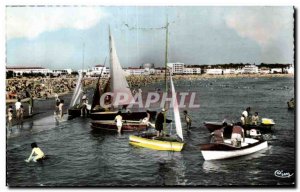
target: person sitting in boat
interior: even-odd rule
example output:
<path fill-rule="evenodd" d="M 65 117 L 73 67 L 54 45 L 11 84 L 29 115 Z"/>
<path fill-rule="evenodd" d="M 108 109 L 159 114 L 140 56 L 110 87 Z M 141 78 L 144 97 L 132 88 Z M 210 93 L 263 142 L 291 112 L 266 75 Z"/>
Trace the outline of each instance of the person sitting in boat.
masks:
<path fill-rule="evenodd" d="M 242 125 L 241 122 L 237 122 L 239 123 L 235 123 L 237 124 L 233 126 L 231 138 L 231 142 L 234 147 L 240 147 L 241 145 L 242 139 L 242 137 L 244 142 L 245 140 L 245 136 L 243 128 L 240 126 Z"/>
<path fill-rule="evenodd" d="M 150 119 L 150 115 L 149 110 L 146 111 L 147 115 L 147 116 L 141 120 L 142 123 L 147 124 L 147 126 L 151 125 L 150 121 L 149 123 Z"/>
<path fill-rule="evenodd" d="M 212 136 L 213 142 L 214 143 L 224 143 L 224 139 L 223 134 L 225 127 L 227 127 L 227 122 L 223 122 L 223 127 L 220 129 L 215 130 L 213 133 L 213 138 Z"/>
<path fill-rule="evenodd" d="M 24 160 L 27 162 L 33 161 L 36 162 L 45 158 L 45 155 L 43 151 L 39 148 L 35 142 L 33 143 L 31 143 L 32 151 L 28 159 Z"/>
<path fill-rule="evenodd" d="M 106 95 L 105 99 L 104 100 L 104 104 L 107 106 L 110 106 L 110 107 L 106 107 L 105 110 L 106 111 L 110 111 L 111 109 L 111 106 L 112 98 L 111 95 Z"/>
<path fill-rule="evenodd" d="M 248 124 L 249 124 L 249 120 L 251 108 L 249 107 L 247 107 L 245 111 L 242 112 L 242 115 L 241 120 L 243 124 L 243 125 Z M 244 124 L 243 122 L 244 120 Z"/>
<path fill-rule="evenodd" d="M 121 111 L 118 111 L 117 116 L 116 115 L 115 119 L 116 124 L 118 131 L 119 134 L 121 132 L 122 124 L 122 118 L 121 113 L 122 115 Z"/>
<path fill-rule="evenodd" d="M 121 111 L 123 113 L 130 113 L 129 107 L 128 109 L 127 106 L 129 105 L 123 105 Z"/>
<path fill-rule="evenodd" d="M 160 111 L 162 112 L 159 112 L 156 118 L 155 124 L 155 128 L 157 132 L 157 137 L 163 136 L 162 135 L 163 125 L 165 118 L 165 114 L 166 110 L 164 108 Z"/>
<path fill-rule="evenodd" d="M 183 111 L 185 119 L 187 125 L 187 129 L 189 130 L 191 126 L 192 119 L 191 118 L 188 114 L 187 110 L 185 110 Z"/>
<path fill-rule="evenodd" d="M 258 124 L 260 120 L 259 121 L 258 111 L 257 113 L 256 111 L 252 117 L 252 125 L 258 125 Z"/>

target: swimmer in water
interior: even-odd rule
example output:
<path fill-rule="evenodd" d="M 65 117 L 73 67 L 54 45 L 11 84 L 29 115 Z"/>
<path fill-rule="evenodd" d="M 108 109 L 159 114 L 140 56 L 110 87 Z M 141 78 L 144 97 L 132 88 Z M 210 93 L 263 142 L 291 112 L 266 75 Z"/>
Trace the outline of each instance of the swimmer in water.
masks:
<path fill-rule="evenodd" d="M 28 159 L 24 160 L 27 162 L 30 162 L 31 160 L 35 162 L 38 162 L 36 161 L 41 160 L 45 158 L 45 155 L 43 151 L 39 148 L 35 142 L 31 144 L 32 150 L 32 151 Z"/>

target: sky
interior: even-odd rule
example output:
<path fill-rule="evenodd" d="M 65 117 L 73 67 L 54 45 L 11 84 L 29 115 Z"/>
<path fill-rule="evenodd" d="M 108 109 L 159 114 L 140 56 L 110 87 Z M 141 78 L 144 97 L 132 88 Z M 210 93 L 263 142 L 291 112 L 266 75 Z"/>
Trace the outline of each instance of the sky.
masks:
<path fill-rule="evenodd" d="M 169 22 L 168 62 L 182 62 L 188 65 L 202 64 L 248 63 L 254 64 L 267 63 L 294 63 L 294 10 L 292 6 L 186 6 L 38 6 L 7 6 L 5 23 L 6 45 L 6 66 L 42 67 L 52 69 L 65 69 L 70 68 L 75 70 L 90 68 L 99 64 L 109 65 L 108 31 L 110 27 L 114 37 L 119 58 L 122 67 L 132 66 L 137 67 L 145 63 L 153 63 L 158 67 L 164 65 L 165 59 L 166 33 L 165 23 Z"/>

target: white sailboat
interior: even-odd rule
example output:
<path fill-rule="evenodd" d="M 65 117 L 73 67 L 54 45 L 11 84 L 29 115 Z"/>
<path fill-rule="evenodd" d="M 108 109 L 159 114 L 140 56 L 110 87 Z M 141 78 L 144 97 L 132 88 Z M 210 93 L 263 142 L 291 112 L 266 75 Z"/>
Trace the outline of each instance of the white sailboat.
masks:
<path fill-rule="evenodd" d="M 184 145 L 184 141 L 180 116 L 179 111 L 177 98 L 173 82 L 172 77 L 170 77 L 170 81 L 172 93 L 172 95 L 173 111 L 176 129 L 176 133 L 175 135 L 159 137 L 153 137 L 153 135 L 147 135 L 147 134 L 139 136 L 140 135 L 130 135 L 129 139 L 130 143 L 131 144 L 135 146 L 147 148 L 156 150 L 173 151 L 181 151 Z"/>
<path fill-rule="evenodd" d="M 127 81 L 125 75 L 125 73 L 122 68 L 116 51 L 115 42 L 110 30 L 109 31 L 109 37 L 110 59 L 110 78 L 109 82 L 111 98 L 110 102 L 112 106 L 112 110 L 103 112 L 96 112 L 89 114 L 92 120 L 91 125 L 93 129 L 101 129 L 104 125 L 111 124 L 111 121 L 114 120 L 118 112 L 118 107 L 123 107 L 135 102 Z M 140 123 L 139 120 L 147 117 L 147 112 L 135 112 L 133 111 L 129 113 L 121 113 L 123 120 L 131 120 L 132 122 L 136 121 L 133 126 L 129 126 L 128 131 L 132 130 L 132 131 L 136 130 L 140 128 L 142 129 L 146 129 L 145 125 Z M 155 116 L 156 111 L 151 111 L 149 116 Z M 111 130 L 116 130 L 116 126 L 109 126 Z"/>
<path fill-rule="evenodd" d="M 117 55 L 114 39 L 109 29 L 110 55 L 110 86 L 111 90 L 110 90 L 113 94 L 113 99 L 112 103 L 115 107 L 124 105 L 128 105 L 133 102 L 134 102 L 132 94 L 125 76 L 125 73 L 122 68 Z M 128 98 L 118 100 L 118 95 L 121 96 L 127 97 Z"/>
<path fill-rule="evenodd" d="M 70 108 L 71 108 L 80 103 L 80 96 L 82 93 L 83 92 L 82 87 L 82 82 L 81 84 L 83 77 L 82 73 L 79 73 L 79 76 L 77 80 L 75 89 L 73 94 L 72 97 L 70 104 Z"/>

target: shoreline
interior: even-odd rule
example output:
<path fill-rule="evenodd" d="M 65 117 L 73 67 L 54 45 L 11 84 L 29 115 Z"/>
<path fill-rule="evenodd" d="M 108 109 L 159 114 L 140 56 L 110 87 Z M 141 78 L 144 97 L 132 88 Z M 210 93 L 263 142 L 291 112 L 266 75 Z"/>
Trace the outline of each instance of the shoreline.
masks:
<path fill-rule="evenodd" d="M 214 79 L 222 79 L 241 78 L 283 78 L 281 77 L 295 78 L 294 74 L 227 74 L 219 75 L 201 74 L 181 75 L 177 74 L 179 75 L 174 75 L 172 76 L 174 80 L 189 80 L 187 81 L 193 80 Z M 148 77 L 153 79 L 150 84 L 164 80 L 165 76 L 163 75 L 154 75 L 146 76 L 130 75 L 128 79 L 129 79 L 129 81 L 132 79 L 138 78 L 147 79 Z M 6 99 L 6 104 L 9 104 L 14 103 L 18 100 L 16 99 Z M 60 96 L 66 95 L 71 93 L 74 91 L 73 90 L 61 93 L 56 93 Z M 86 79 L 85 77 L 85 81 L 89 81 L 98 79 L 98 77 L 94 77 L 92 80 L 91 77 L 87 77 Z M 26 98 L 20 101 L 24 103 L 28 102 L 29 98 Z M 54 94 L 48 95 L 48 99 L 51 99 L 55 97 Z M 27 78 L 21 78 L 20 80 L 33 80 L 29 78 Z M 139 86 L 143 86 L 143 81 L 139 82 L 138 81 Z M 34 98 L 34 100 L 42 100 L 39 98 Z M 19 79 L 6 79 L 9 80 L 17 80 Z"/>
<path fill-rule="evenodd" d="M 174 75 L 173 77 L 174 79 L 178 78 L 186 80 L 189 80 L 189 78 L 198 79 L 209 79 L 214 78 L 219 79 L 236 78 L 265 78 L 267 77 L 272 78 L 289 77 L 295 77 L 294 74 L 233 74 L 215 75 L 206 74 L 203 74 L 199 75 Z"/>

